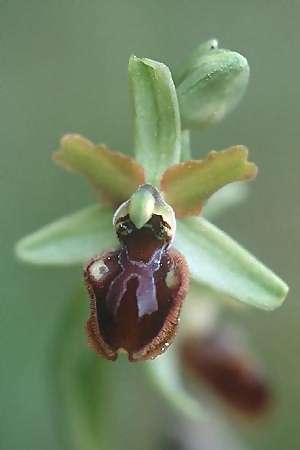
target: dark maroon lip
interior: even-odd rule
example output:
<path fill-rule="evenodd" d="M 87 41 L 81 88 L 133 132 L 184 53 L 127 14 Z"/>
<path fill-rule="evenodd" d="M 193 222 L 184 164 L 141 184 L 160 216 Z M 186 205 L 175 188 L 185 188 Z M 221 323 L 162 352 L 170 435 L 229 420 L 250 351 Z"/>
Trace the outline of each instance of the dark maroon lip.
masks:
<path fill-rule="evenodd" d="M 188 270 L 184 259 L 179 253 L 169 249 L 170 238 L 165 234 L 161 217 L 154 215 L 142 229 L 138 229 L 125 218 L 127 222 L 118 234 L 121 246 L 117 250 L 105 253 L 91 260 L 87 265 L 85 271 L 85 278 L 91 300 L 91 316 L 87 325 L 90 341 L 96 350 L 110 359 L 115 359 L 120 349 L 126 350 L 130 360 L 145 359 L 161 352 L 166 342 L 175 334 L 180 309 L 187 290 L 188 280 Z M 97 276 L 98 265 L 102 272 Z M 151 344 L 155 341 L 155 348 Z M 150 345 L 151 351 L 147 351 Z"/>

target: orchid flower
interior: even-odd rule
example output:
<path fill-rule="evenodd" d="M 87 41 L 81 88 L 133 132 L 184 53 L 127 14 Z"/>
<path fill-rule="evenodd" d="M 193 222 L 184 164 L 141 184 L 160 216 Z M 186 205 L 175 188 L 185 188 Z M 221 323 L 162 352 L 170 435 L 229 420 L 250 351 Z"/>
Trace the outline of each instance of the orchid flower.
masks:
<path fill-rule="evenodd" d="M 80 135 L 68 134 L 61 141 L 59 150 L 54 153 L 54 160 L 65 169 L 84 175 L 89 181 L 99 197 L 99 202 L 60 220 L 21 240 L 17 246 L 17 254 L 21 259 L 38 264 L 64 265 L 85 263 L 85 278 L 91 301 L 91 315 L 87 325 L 89 339 L 95 350 L 109 359 L 115 359 L 119 350 L 127 351 L 130 360 L 143 360 L 157 355 L 167 348 L 176 332 L 180 311 L 188 290 L 189 278 L 192 282 L 238 300 L 248 305 L 270 310 L 280 306 L 287 293 L 287 285 L 232 239 L 204 218 L 201 213 L 212 195 L 229 184 L 253 179 L 257 173 L 256 165 L 248 161 L 248 150 L 240 144 L 220 151 L 211 151 L 204 160 L 189 159 L 187 148 L 187 129 L 193 127 L 201 128 L 221 119 L 240 99 L 248 82 L 249 68 L 246 59 L 238 53 L 219 49 L 214 39 L 201 46 L 181 65 L 173 79 L 167 65 L 148 59 L 132 56 L 128 64 L 134 107 L 134 138 L 135 158 L 110 150 L 104 145 L 96 145 Z"/>

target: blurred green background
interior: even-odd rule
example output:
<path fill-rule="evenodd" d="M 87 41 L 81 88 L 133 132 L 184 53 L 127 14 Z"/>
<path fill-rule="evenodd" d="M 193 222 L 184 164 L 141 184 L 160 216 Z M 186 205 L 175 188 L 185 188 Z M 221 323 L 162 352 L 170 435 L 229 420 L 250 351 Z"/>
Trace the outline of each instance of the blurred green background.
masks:
<path fill-rule="evenodd" d="M 251 159 L 258 164 L 260 171 L 248 202 L 219 220 L 220 225 L 284 278 L 291 285 L 291 293 L 283 307 L 271 314 L 255 310 L 239 318 L 251 333 L 257 349 L 265 360 L 277 391 L 277 405 L 270 418 L 252 426 L 235 422 L 249 448 L 263 450 L 300 449 L 299 419 L 300 403 L 299 319 L 299 235 L 300 215 L 298 166 L 300 162 L 299 142 L 299 37 L 300 1 L 258 1 L 144 0 L 92 0 L 0 1 L 0 99 L 1 147 L 0 181 L 1 209 L 1 280 L 0 450 L 40 450 L 73 448 L 60 442 L 56 418 L 62 412 L 55 406 L 58 395 L 49 367 L 56 349 L 58 322 L 81 275 L 78 269 L 43 269 L 22 265 L 14 260 L 13 245 L 18 238 L 61 216 L 93 201 L 92 193 L 83 179 L 66 174 L 51 163 L 51 154 L 64 132 L 79 132 L 95 141 L 107 143 L 111 148 L 130 152 L 132 147 L 130 107 L 127 82 L 127 61 L 131 53 L 163 61 L 172 67 L 198 43 L 212 37 L 218 37 L 220 46 L 239 51 L 248 58 L 251 70 L 251 81 L 246 95 L 239 108 L 220 124 L 202 133 L 193 133 L 194 156 L 242 142 L 251 149 Z M 111 381 L 105 405 L 106 431 L 114 437 L 99 450 L 161 449 L 155 436 L 161 432 L 157 422 L 172 418 L 172 413 L 143 379 L 139 370 L 125 365 L 104 363 Z"/>

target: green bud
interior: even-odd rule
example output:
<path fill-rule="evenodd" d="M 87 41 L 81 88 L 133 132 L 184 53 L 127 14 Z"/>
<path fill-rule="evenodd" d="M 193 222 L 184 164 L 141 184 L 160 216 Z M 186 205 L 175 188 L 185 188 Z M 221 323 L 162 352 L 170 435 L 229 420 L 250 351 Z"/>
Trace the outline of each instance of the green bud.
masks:
<path fill-rule="evenodd" d="M 200 45 L 190 53 L 187 57 L 177 69 L 173 77 L 174 82 L 177 87 L 186 77 L 191 71 L 197 68 L 199 62 L 199 58 L 200 58 L 213 50 L 218 49 L 218 41 L 215 39 L 211 39 Z"/>
<path fill-rule="evenodd" d="M 226 114 L 235 108 L 245 92 L 249 77 L 249 68 L 247 60 L 239 53 L 223 49 L 218 49 L 216 40 L 210 40 L 196 49 L 187 59 L 178 71 L 175 81 L 176 85 L 182 124 L 183 129 L 192 129 L 203 128 L 218 122 L 223 119 Z"/>

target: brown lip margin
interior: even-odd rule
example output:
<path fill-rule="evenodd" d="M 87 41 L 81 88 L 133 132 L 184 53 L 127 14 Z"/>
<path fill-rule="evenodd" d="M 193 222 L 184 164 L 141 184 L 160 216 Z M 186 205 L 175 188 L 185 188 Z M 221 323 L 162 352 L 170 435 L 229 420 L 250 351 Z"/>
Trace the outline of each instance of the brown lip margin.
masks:
<path fill-rule="evenodd" d="M 147 360 L 158 356 L 168 349 L 167 345 L 172 341 L 176 334 L 179 316 L 181 310 L 182 304 L 188 290 L 189 284 L 189 270 L 185 259 L 183 255 L 172 247 L 168 252 L 176 272 L 179 276 L 180 282 L 180 287 L 173 306 L 168 315 L 163 326 L 157 335 L 146 345 L 141 349 L 128 356 L 129 361 L 134 362 Z M 84 275 L 85 283 L 87 287 L 90 299 L 90 316 L 86 324 L 86 330 L 89 344 L 99 355 L 104 357 L 109 360 L 114 361 L 117 359 L 119 350 L 114 350 L 106 344 L 101 334 L 98 323 L 97 317 L 96 298 L 93 290 L 89 283 L 88 270 L 89 266 L 96 260 L 112 255 L 117 250 L 105 252 L 97 255 L 88 261 L 84 268 Z"/>

